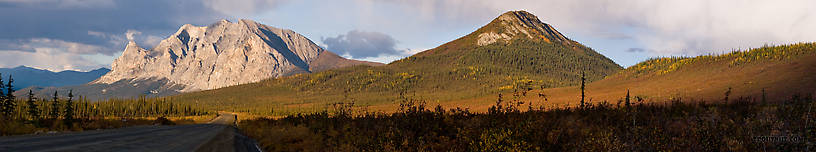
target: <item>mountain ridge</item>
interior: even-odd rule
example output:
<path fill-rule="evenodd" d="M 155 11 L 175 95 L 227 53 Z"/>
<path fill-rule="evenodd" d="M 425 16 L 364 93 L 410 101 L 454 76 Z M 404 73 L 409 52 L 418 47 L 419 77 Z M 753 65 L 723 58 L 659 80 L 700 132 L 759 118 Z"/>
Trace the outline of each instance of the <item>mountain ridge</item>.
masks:
<path fill-rule="evenodd" d="M 43 87 L 58 87 L 76 85 L 84 84 L 92 81 L 100 77 L 110 71 L 108 68 L 100 68 L 85 72 L 70 70 L 65 70 L 57 72 L 25 66 L 20 66 L 12 68 L 0 68 L 0 73 L 6 82 L 10 74 L 14 79 L 15 90 L 34 86 Z"/>

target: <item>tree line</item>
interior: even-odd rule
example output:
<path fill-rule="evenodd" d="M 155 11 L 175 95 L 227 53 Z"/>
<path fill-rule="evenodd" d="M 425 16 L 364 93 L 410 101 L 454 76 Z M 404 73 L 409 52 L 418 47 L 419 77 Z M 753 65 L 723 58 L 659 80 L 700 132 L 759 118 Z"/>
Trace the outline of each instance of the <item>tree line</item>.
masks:
<path fill-rule="evenodd" d="M 31 89 L 25 99 L 18 99 L 14 94 L 13 78 L 9 75 L 7 83 L 0 77 L 0 90 L 5 90 L 0 92 L 0 115 L 0 119 L 7 120 L 28 120 L 32 121 L 43 120 L 61 120 L 67 123 L 70 123 L 78 119 L 103 119 L 107 117 L 155 117 L 178 116 L 191 116 L 208 114 L 208 112 L 203 110 L 199 107 L 188 104 L 175 103 L 161 98 L 146 98 L 144 95 L 134 99 L 110 99 L 103 101 L 93 102 L 82 96 L 75 96 L 71 90 L 66 94 L 55 91 L 53 95 L 49 98 L 37 98 Z"/>

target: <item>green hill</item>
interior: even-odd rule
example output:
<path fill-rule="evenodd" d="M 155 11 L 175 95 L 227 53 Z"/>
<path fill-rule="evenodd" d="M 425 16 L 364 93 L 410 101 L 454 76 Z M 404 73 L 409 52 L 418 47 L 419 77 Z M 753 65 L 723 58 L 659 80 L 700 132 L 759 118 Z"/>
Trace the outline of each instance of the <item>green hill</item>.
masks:
<path fill-rule="evenodd" d="M 210 105 L 215 110 L 246 111 L 257 114 L 269 114 L 269 109 L 275 109 L 275 114 L 287 114 L 323 110 L 332 103 L 343 102 L 353 102 L 358 106 L 370 106 L 373 111 L 397 109 L 398 101 L 404 96 L 438 102 L 465 100 L 517 89 L 561 87 L 579 84 L 581 74 L 584 70 L 589 81 L 599 80 L 618 71 L 622 68 L 609 59 L 587 47 L 566 38 L 549 25 L 541 22 L 536 16 L 524 11 L 511 11 L 503 14 L 475 32 L 440 46 L 380 67 L 361 66 L 332 70 L 311 74 L 304 74 L 213 90 L 190 93 L 169 97 L 176 101 Z"/>

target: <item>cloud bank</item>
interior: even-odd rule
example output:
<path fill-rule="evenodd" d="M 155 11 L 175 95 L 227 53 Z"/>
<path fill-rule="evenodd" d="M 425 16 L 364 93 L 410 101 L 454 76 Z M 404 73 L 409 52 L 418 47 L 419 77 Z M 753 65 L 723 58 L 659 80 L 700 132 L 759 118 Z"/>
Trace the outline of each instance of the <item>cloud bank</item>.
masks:
<path fill-rule="evenodd" d="M 816 14 L 812 13 L 816 8 L 816 1 L 808 0 L 664 0 L 657 1 L 649 0 L 506 0 L 499 1 L 487 0 L 456 0 L 448 1 L 426 0 L 396 0 L 392 1 L 372 0 L 360 0 L 368 2 L 396 3 L 405 8 L 418 10 L 419 16 L 429 20 L 452 20 L 457 22 L 470 21 L 479 18 L 487 18 L 494 17 L 502 12 L 512 10 L 526 10 L 535 14 L 544 21 L 550 23 L 563 32 L 602 39 L 631 39 L 638 43 L 644 50 L 653 55 L 695 55 L 720 52 L 737 48 L 757 47 L 766 44 L 780 44 L 816 41 L 816 21 Z"/>
<path fill-rule="evenodd" d="M 233 16 L 243 16 L 254 15 L 275 8 L 288 2 L 288 0 L 203 0 L 203 4 L 217 12 Z"/>

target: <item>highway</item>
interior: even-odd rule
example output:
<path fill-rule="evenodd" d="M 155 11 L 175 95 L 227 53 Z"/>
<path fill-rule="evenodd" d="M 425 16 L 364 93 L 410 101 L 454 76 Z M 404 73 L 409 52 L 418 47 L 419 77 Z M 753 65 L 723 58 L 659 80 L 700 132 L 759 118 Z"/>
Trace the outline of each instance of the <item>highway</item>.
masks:
<path fill-rule="evenodd" d="M 113 129 L 52 134 L 12 136 L 4 137 L 0 137 L 0 151 L 4 152 L 29 151 L 122 151 L 144 152 L 145 151 L 170 151 L 174 152 L 183 151 L 235 151 L 239 152 L 260 151 L 254 141 L 240 134 L 232 125 L 235 124 L 235 115 L 230 113 L 221 113 L 220 116 L 205 124 L 166 126 L 141 126 Z"/>

